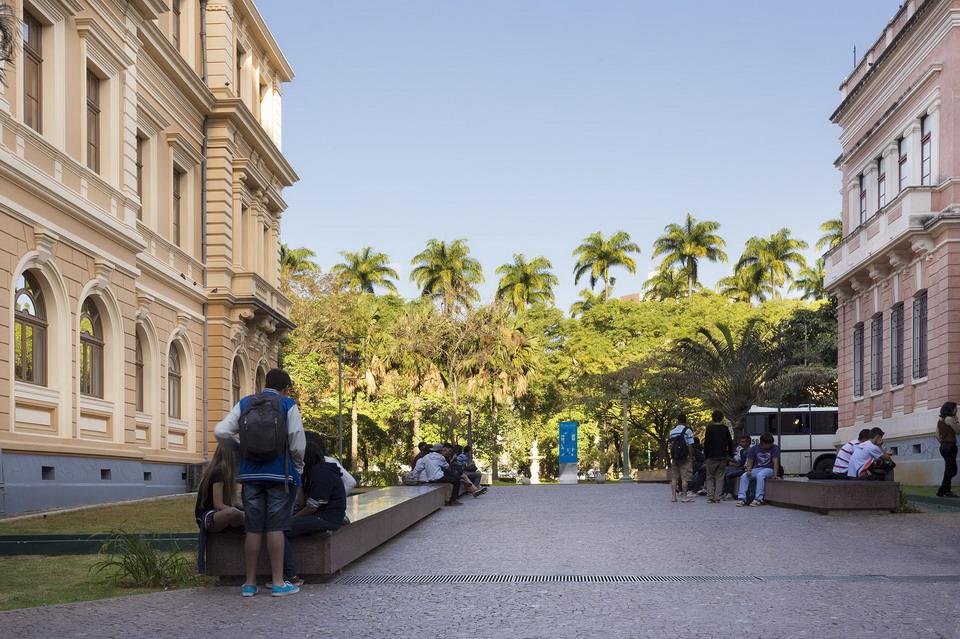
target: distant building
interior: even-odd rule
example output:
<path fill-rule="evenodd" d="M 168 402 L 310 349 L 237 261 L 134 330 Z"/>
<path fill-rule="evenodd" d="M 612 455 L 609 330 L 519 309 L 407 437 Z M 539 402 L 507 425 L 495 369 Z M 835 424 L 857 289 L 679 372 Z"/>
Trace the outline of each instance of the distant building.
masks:
<path fill-rule="evenodd" d="M 623 301 L 639 302 L 643 301 L 643 293 L 633 293 L 631 294 L 624 295 L 617 298 Z"/>
<path fill-rule="evenodd" d="M 279 339 L 290 327 L 290 303 L 279 291 L 279 224 L 286 205 L 280 193 L 298 178 L 281 152 L 281 84 L 292 79 L 292 71 L 252 0 L 11 0 L 15 14 L 23 20 L 21 46 L 0 90 L 0 281 L 6 292 L 0 298 L 0 514 L 185 491 L 192 468 L 213 453 L 212 427 L 239 396 L 261 386 L 266 371 L 275 364 Z"/>
<path fill-rule="evenodd" d="M 844 241 L 826 255 L 827 287 L 838 298 L 840 441 L 854 437 L 860 428 L 878 426 L 887 432 L 887 445 L 895 450 L 898 480 L 909 483 L 938 484 L 943 467 L 933 432 L 941 403 L 960 398 L 960 221 L 960 109 L 955 97 L 960 85 L 960 0 L 912 0 L 906 1 L 840 88 L 842 101 L 830 119 L 841 127 L 841 153 L 836 163 L 842 174 Z"/>

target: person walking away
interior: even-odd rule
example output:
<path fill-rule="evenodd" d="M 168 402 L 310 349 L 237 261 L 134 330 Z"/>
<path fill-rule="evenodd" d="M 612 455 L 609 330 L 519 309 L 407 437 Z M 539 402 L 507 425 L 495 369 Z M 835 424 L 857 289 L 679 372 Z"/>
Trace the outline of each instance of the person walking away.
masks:
<path fill-rule="evenodd" d="M 711 423 L 706 426 L 703 449 L 705 458 L 708 503 L 719 503 L 721 499 L 725 469 L 727 463 L 733 456 L 733 446 L 732 437 L 728 428 L 723 422 L 724 418 L 721 411 L 713 410 Z"/>
<path fill-rule="evenodd" d="M 684 413 L 677 416 L 677 425 L 669 432 L 669 446 L 671 461 L 671 470 L 672 478 L 671 485 L 673 502 L 677 502 L 676 493 L 681 492 L 683 504 L 693 501 L 693 495 L 689 491 L 689 487 L 692 476 L 692 469 L 695 452 L 693 447 L 694 439 L 693 431 L 687 424 L 687 418 Z"/>
<path fill-rule="evenodd" d="M 839 479 L 847 479 L 850 460 L 857 446 L 862 443 L 868 440 L 870 436 L 870 429 L 865 428 L 860 431 L 857 439 L 853 439 L 845 443 L 838 451 L 832 471 L 835 477 Z"/>
<path fill-rule="evenodd" d="M 244 545 L 246 579 L 240 590 L 243 597 L 258 595 L 257 578 L 257 562 L 265 538 L 270 562 L 272 580 L 271 595 L 283 596 L 299 592 L 299 586 L 283 581 L 284 533 L 291 525 L 292 508 L 303 469 L 305 438 L 301 416 L 295 400 L 287 396 L 292 383 L 288 374 L 278 368 L 267 372 L 264 392 L 243 398 L 215 428 L 214 433 L 219 441 L 224 442 L 239 437 L 240 449 L 240 471 L 237 479 L 241 483 L 246 533 Z"/>
<path fill-rule="evenodd" d="M 765 481 L 777 479 L 779 475 L 780 463 L 780 452 L 779 447 L 775 445 L 773 435 L 768 432 L 760 436 L 760 441 L 750 449 L 745 465 L 745 471 L 740 480 L 740 486 L 737 507 L 752 505 L 745 499 L 751 478 L 756 481 L 756 492 L 754 504 L 758 506 L 763 505 L 765 493 Z"/>
<path fill-rule="evenodd" d="M 870 438 L 866 441 L 857 445 L 851 458 L 848 470 L 848 478 L 855 479 L 886 479 L 889 473 L 895 465 L 892 460 L 892 456 L 889 452 L 885 452 L 881 447 L 885 433 L 882 429 L 875 427 L 870 430 Z"/>
<path fill-rule="evenodd" d="M 232 439 L 219 444 L 211 461 L 206 467 L 198 489 L 195 507 L 195 515 L 199 531 L 197 560 L 198 572 L 205 575 L 205 552 L 207 535 L 223 531 L 228 528 L 243 528 L 244 517 L 240 492 L 237 488 L 236 477 L 238 470 L 238 447 Z"/>
<path fill-rule="evenodd" d="M 938 420 L 936 436 L 939 443 L 939 451 L 944 460 L 944 472 L 941 485 L 936 494 L 940 497 L 958 497 L 952 491 L 951 482 L 958 472 L 957 458 L 958 454 L 958 433 L 960 433 L 960 421 L 957 417 L 957 404 L 953 402 L 946 402 L 940 410 L 940 419 Z"/>

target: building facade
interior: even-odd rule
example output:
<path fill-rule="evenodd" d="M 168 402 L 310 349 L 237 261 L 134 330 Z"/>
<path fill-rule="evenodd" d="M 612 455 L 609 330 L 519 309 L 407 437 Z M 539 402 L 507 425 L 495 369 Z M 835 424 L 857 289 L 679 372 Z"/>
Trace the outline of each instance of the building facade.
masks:
<path fill-rule="evenodd" d="M 281 84 L 292 80 L 292 71 L 252 0 L 7 0 L 22 21 L 21 47 L 0 88 L 0 286 L 6 287 L 0 298 L 0 514 L 181 492 L 213 448 L 212 427 L 239 397 L 262 385 L 267 368 L 275 365 L 279 340 L 290 328 L 290 302 L 279 292 L 279 224 L 286 206 L 281 191 L 298 179 L 281 152 Z"/>
<path fill-rule="evenodd" d="M 886 443 L 896 455 L 898 481 L 938 485 L 943 466 L 934 434 L 940 404 L 960 397 L 960 323 L 952 320 L 960 308 L 960 111 L 955 95 L 960 85 L 960 0 L 910 0 L 904 4 L 841 87 L 841 103 L 830 119 L 841 127 L 841 154 L 835 163 L 843 175 L 843 241 L 826 255 L 826 286 L 838 299 L 840 429 L 837 441 L 855 437 L 860 428 L 878 426 L 886 432 Z"/>

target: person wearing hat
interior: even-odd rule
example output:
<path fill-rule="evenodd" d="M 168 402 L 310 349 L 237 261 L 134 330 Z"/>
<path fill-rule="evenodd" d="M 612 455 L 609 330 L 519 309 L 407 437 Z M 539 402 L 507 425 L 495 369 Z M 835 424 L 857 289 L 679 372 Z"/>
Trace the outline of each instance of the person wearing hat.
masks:
<path fill-rule="evenodd" d="M 460 493 L 460 477 L 452 471 L 448 462 L 441 452 L 443 448 L 441 444 L 435 444 L 430 447 L 430 451 L 416 462 L 413 471 L 414 475 L 422 482 L 433 483 L 449 483 L 453 486 L 450 504 L 460 505 L 458 498 Z"/>

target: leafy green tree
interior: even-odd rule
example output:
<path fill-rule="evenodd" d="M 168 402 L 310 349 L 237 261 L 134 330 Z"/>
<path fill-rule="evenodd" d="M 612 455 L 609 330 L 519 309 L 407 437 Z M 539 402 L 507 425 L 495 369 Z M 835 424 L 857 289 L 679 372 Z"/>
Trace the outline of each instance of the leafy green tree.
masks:
<path fill-rule="evenodd" d="M 821 252 L 835 248 L 843 239 L 842 219 L 838 218 L 828 220 L 820 225 L 819 229 L 823 234 L 816 244 L 816 249 Z"/>
<path fill-rule="evenodd" d="M 750 408 L 764 399 L 766 387 L 779 375 L 786 362 L 785 352 L 768 323 L 752 318 L 737 332 L 725 323 L 718 323 L 714 329 L 703 327 L 697 330 L 697 337 L 679 339 L 673 350 L 676 371 L 683 376 L 691 390 L 709 407 L 719 409 L 738 428 Z"/>
<path fill-rule="evenodd" d="M 683 224 L 671 223 L 665 227 L 664 234 L 655 240 L 653 258 L 664 256 L 660 272 L 664 273 L 674 268 L 678 268 L 686 280 L 686 293 L 691 296 L 699 282 L 699 262 L 703 259 L 713 262 L 725 262 L 728 258 L 724 251 L 725 241 L 717 233 L 721 225 L 714 221 L 703 221 L 699 222 L 688 213 Z"/>
<path fill-rule="evenodd" d="M 728 276 L 717 281 L 717 290 L 719 294 L 735 302 L 748 303 L 755 299 L 761 303 L 767 300 L 766 291 L 763 282 L 763 272 L 754 265 L 743 267 Z"/>
<path fill-rule="evenodd" d="M 736 272 L 745 271 L 753 277 L 762 277 L 764 292 L 769 294 L 775 299 L 780 297 L 781 290 L 793 281 L 793 269 L 806 266 L 806 261 L 801 251 L 807 248 L 807 242 L 791 237 L 790 229 L 784 228 L 766 238 L 754 237 L 747 240 L 744 251 L 736 267 Z"/>
<path fill-rule="evenodd" d="M 632 274 L 636 274 L 636 263 L 630 254 L 640 254 L 640 247 L 631 240 L 629 234 L 624 231 L 617 231 L 606 239 L 600 231 L 591 234 L 574 250 L 573 255 L 578 258 L 574 269 L 575 285 L 585 275 L 589 274 L 590 286 L 592 290 L 598 281 L 603 280 L 603 298 L 607 300 L 612 285 L 609 273 L 612 267 L 622 267 Z"/>
<path fill-rule="evenodd" d="M 606 300 L 606 296 L 604 292 L 597 294 L 593 293 L 590 289 L 584 289 L 580 291 L 580 300 L 571 304 L 570 312 L 571 316 L 576 317 L 581 316 L 586 312 L 595 306 L 602 303 Z"/>
<path fill-rule="evenodd" d="M 501 276 L 496 294 L 496 300 L 507 300 L 516 314 L 533 304 L 552 304 L 554 300 L 553 287 L 559 284 L 559 279 L 551 272 L 552 264 L 546 257 L 537 257 L 529 261 L 521 254 L 513 254 L 514 261 L 510 264 L 504 264 L 497 268 L 496 273 Z"/>
<path fill-rule="evenodd" d="M 647 301 L 664 301 L 670 299 L 678 299 L 688 293 L 688 280 L 680 269 L 662 266 L 644 282 L 644 292 L 643 299 Z"/>
<path fill-rule="evenodd" d="M 792 288 L 802 293 L 802 299 L 817 300 L 825 299 L 830 296 L 825 287 L 825 261 L 823 257 L 819 257 L 812 266 L 805 266 L 801 268 L 796 279 L 793 284 Z"/>
<path fill-rule="evenodd" d="M 16 45 L 19 29 L 19 21 L 11 5 L 6 2 L 0 2 L 0 82 L 5 82 L 6 65 L 13 62 L 16 49 Z"/>
<path fill-rule="evenodd" d="M 421 295 L 440 302 L 442 311 L 447 315 L 466 310 L 480 299 L 479 293 L 475 287 L 484 281 L 480 263 L 470 255 L 466 240 L 460 239 L 448 242 L 432 239 L 427 242 L 427 248 L 412 259 L 414 267 L 410 277 L 421 289 Z"/>
<path fill-rule="evenodd" d="M 374 252 L 371 247 L 366 247 L 355 253 L 345 251 L 340 253 L 344 257 L 344 261 L 333 266 L 331 272 L 336 276 L 338 284 L 347 290 L 354 292 L 363 292 L 373 294 L 377 286 L 384 288 L 390 293 L 397 294 L 397 289 L 393 280 L 398 278 L 397 272 L 389 266 L 389 257 L 384 253 Z"/>

